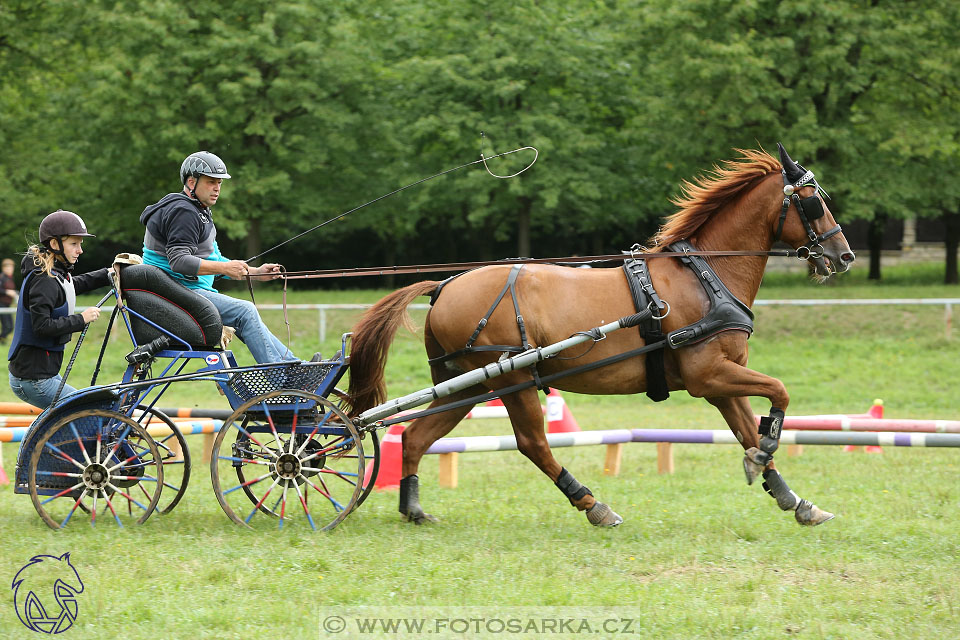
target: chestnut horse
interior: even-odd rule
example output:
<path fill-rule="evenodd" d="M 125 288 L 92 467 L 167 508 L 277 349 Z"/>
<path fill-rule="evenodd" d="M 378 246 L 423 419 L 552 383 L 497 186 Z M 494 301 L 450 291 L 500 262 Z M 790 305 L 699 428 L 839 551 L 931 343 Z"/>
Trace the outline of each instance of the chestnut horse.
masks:
<path fill-rule="evenodd" d="M 800 257 L 809 259 L 820 279 L 847 270 L 855 257 L 822 197 L 814 175 L 792 161 L 780 145 L 780 162 L 762 150 L 739 150 L 740 157 L 683 186 L 683 192 L 674 202 L 679 208 L 654 236 L 647 260 L 653 286 L 670 310 L 662 320 L 663 334 L 699 321 L 712 305 L 694 272 L 674 257 L 649 258 L 675 241 L 688 240 L 700 251 L 745 251 L 753 255 L 711 256 L 706 260 L 733 295 L 750 307 L 756 298 L 770 250 L 776 237 L 797 249 Z M 683 390 L 716 406 L 745 450 L 744 467 L 749 484 L 762 473 L 766 490 L 802 524 L 817 525 L 834 516 L 791 492 L 771 461 L 789 397 L 782 381 L 747 368 L 747 330 L 732 328 L 688 346 L 664 350 L 664 368 L 668 390 Z M 473 345 L 519 345 L 518 314 L 523 316 L 528 344 L 544 346 L 636 312 L 623 268 L 580 269 L 544 264 L 528 264 L 520 270 L 516 282 L 517 311 L 511 296 L 503 295 Z M 406 308 L 416 297 L 433 294 L 441 283 L 427 280 L 388 294 L 364 314 L 353 330 L 349 392 L 354 416 L 385 400 L 384 368 L 389 347 L 400 324 L 410 326 Z M 496 265 L 472 270 L 446 282 L 428 314 L 424 330 L 427 355 L 432 359 L 461 350 L 478 328 L 478 323 L 503 290 L 512 267 Z M 544 433 L 543 415 L 536 387 L 503 396 L 520 451 L 556 484 L 573 505 L 594 525 L 615 526 L 623 519 L 596 498 L 555 460 Z M 400 511 L 407 519 L 418 523 L 434 519 L 420 507 L 417 471 L 420 459 L 433 443 L 450 432 L 468 414 L 472 403 L 416 419 L 403 433 Z M 599 368 L 550 381 L 550 387 L 582 394 L 635 394 L 648 389 L 643 354 Z M 550 375 L 644 346 L 636 329 L 612 332 L 591 349 L 573 348 L 569 358 L 551 358 L 538 364 L 539 376 Z M 479 350 L 430 364 L 434 384 L 497 360 L 503 352 Z M 431 409 L 531 380 L 533 372 L 523 368 L 431 403 Z M 758 429 L 748 396 L 766 397 L 773 407 Z"/>

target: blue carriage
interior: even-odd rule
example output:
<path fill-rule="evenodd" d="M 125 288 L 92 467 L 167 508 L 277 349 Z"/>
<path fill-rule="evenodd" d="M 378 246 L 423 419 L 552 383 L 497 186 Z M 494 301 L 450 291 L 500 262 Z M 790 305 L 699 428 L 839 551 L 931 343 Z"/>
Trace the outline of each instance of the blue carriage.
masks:
<path fill-rule="evenodd" d="M 221 424 L 211 452 L 211 481 L 218 501 L 229 518 L 238 524 L 256 526 L 261 522 L 283 527 L 285 522 L 304 521 L 312 528 L 328 529 L 337 525 L 370 493 L 378 464 L 378 444 L 374 431 L 361 431 L 347 416 L 342 393 L 335 388 L 350 363 L 346 351 L 349 334 L 343 335 L 341 352 L 322 362 L 291 361 L 240 367 L 225 345 L 219 314 L 208 300 L 178 284 L 157 268 L 146 265 L 119 266 L 112 291 L 116 304 L 110 327 L 119 315 L 134 348 L 126 357 L 128 365 L 120 382 L 88 387 L 59 399 L 35 420 L 24 439 L 17 462 L 15 492 L 29 494 L 41 518 L 52 528 L 65 527 L 70 521 L 108 519 L 119 525 L 143 522 L 155 512 L 168 513 L 180 502 L 190 480 L 189 448 L 176 423 L 158 408 L 158 401 L 173 383 L 213 381 L 233 411 Z M 365 462 L 370 462 L 373 472 L 364 483 Z"/>

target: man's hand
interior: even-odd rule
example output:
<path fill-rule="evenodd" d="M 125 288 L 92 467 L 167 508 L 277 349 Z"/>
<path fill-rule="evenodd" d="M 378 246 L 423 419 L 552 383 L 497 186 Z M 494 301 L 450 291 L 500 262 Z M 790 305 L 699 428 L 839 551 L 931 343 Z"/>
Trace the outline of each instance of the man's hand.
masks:
<path fill-rule="evenodd" d="M 275 263 L 267 263 L 250 270 L 251 275 L 258 276 L 258 279 L 270 280 L 278 278 L 281 276 L 281 272 L 280 265 Z"/>
<path fill-rule="evenodd" d="M 243 260 L 231 260 L 230 261 L 219 263 L 218 264 L 222 270 L 222 275 L 225 275 L 233 279 L 241 280 L 245 278 L 247 274 L 253 272 Z"/>
<path fill-rule="evenodd" d="M 95 321 L 99 318 L 100 314 L 100 308 L 96 307 L 91 307 L 84 310 L 81 314 L 86 325 Z"/>

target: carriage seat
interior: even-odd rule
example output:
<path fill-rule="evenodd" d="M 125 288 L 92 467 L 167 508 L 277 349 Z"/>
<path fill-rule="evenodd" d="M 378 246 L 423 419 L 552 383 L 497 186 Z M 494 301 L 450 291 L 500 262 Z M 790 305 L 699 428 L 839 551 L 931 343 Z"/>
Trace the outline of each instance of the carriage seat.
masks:
<path fill-rule="evenodd" d="M 119 277 L 122 297 L 127 307 L 145 317 L 186 342 L 195 349 L 219 349 L 224 328 L 218 311 L 210 301 L 179 283 L 158 267 L 142 264 L 120 265 Z M 144 345 L 163 335 L 160 331 L 132 313 L 130 317 L 132 331 L 138 344 Z"/>

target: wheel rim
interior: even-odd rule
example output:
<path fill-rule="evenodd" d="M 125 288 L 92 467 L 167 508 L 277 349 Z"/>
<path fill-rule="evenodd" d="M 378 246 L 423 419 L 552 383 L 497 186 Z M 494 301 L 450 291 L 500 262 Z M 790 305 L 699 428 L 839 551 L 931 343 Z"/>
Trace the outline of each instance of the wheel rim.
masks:
<path fill-rule="evenodd" d="M 144 408 L 144 412 L 139 418 L 141 425 L 154 418 L 164 423 L 162 426 L 154 424 L 147 427 L 148 433 L 153 434 L 163 464 L 164 472 L 161 497 L 157 507 L 158 512 L 163 515 L 170 513 L 179 503 L 186 491 L 189 482 L 191 470 L 191 459 L 188 443 L 177 425 L 165 413 L 154 408 Z"/>
<path fill-rule="evenodd" d="M 361 493 L 354 508 L 355 509 L 361 505 L 371 493 L 374 488 L 380 465 L 380 454 L 379 439 L 376 431 L 368 431 L 363 437 L 370 436 L 370 447 L 371 453 L 366 456 L 367 464 L 372 466 L 371 472 L 367 475 L 366 469 L 363 478 L 363 484 Z"/>
<path fill-rule="evenodd" d="M 265 523 L 281 528 L 305 522 L 312 529 L 328 530 L 340 523 L 354 508 L 362 491 L 364 455 L 362 442 L 355 427 L 346 415 L 325 398 L 304 391 L 280 390 L 258 396 L 242 405 L 224 422 L 214 444 L 211 460 L 211 479 L 217 499 L 227 516 L 236 523 L 255 527 Z"/>
<path fill-rule="evenodd" d="M 370 447 L 365 446 L 364 451 L 367 464 L 371 468 L 368 474 L 365 468 L 363 478 L 363 485 L 361 493 L 353 509 L 358 508 L 366 499 L 374 488 L 380 464 L 380 456 L 379 437 L 374 429 L 361 434 L 362 439 L 370 438 Z M 351 407 L 349 394 L 336 387 L 330 391 L 329 399 L 333 400 L 336 407 L 349 416 Z"/>
<path fill-rule="evenodd" d="M 57 422 L 40 438 L 31 456 L 28 477 L 29 492 L 34 505 L 44 522 L 56 530 L 89 517 L 91 526 L 105 518 L 122 527 L 126 524 L 143 524 L 156 508 L 162 491 L 164 469 L 158 447 L 146 430 L 130 418 L 116 412 L 101 410 L 87 410 L 68 415 Z M 78 510 L 84 514 L 83 518 L 72 519 Z"/>

